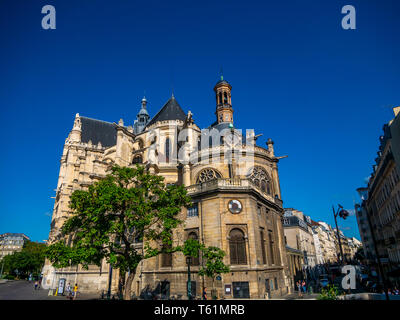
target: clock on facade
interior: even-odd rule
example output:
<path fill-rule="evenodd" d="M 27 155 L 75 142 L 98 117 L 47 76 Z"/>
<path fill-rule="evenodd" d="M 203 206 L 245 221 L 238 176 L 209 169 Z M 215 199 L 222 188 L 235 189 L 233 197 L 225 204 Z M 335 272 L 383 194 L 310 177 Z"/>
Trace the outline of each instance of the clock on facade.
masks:
<path fill-rule="evenodd" d="M 236 214 L 241 212 L 242 210 L 242 205 L 240 201 L 238 200 L 230 200 L 228 204 L 229 211 L 232 213 Z"/>

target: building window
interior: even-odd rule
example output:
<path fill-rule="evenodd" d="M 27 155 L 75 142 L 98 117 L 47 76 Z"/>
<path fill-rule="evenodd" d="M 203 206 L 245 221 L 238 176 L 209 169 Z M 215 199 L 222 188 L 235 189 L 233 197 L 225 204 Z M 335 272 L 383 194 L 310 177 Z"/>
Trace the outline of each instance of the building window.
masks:
<path fill-rule="evenodd" d="M 230 263 L 233 265 L 247 264 L 246 248 L 246 244 L 244 234 L 241 230 L 237 229 L 233 229 L 230 233 L 229 246 L 230 244 Z"/>
<path fill-rule="evenodd" d="M 269 242 L 271 262 L 272 265 L 275 264 L 274 253 L 274 245 L 273 234 L 271 230 L 269 230 L 269 235 L 268 233 L 269 238 Z"/>
<path fill-rule="evenodd" d="M 275 290 L 279 289 L 278 288 L 278 283 L 277 278 L 274 278 L 275 286 Z"/>
<path fill-rule="evenodd" d="M 144 161 L 143 160 L 141 155 L 138 155 L 134 157 L 132 163 L 135 164 L 140 164 Z"/>
<path fill-rule="evenodd" d="M 167 138 L 165 144 L 165 151 L 166 163 L 169 163 L 170 157 L 170 140 L 171 139 Z"/>
<path fill-rule="evenodd" d="M 264 232 L 261 228 L 260 233 L 260 239 L 261 243 L 259 244 L 261 244 L 262 258 L 263 264 L 266 264 L 266 260 L 265 243 L 264 236 Z"/>
<path fill-rule="evenodd" d="M 198 236 L 196 232 L 193 231 L 189 233 L 188 238 L 189 239 L 198 240 Z M 199 257 L 192 257 L 191 261 L 191 265 L 194 266 L 198 266 L 199 264 Z M 198 253 L 199 255 L 199 252 Z"/>
<path fill-rule="evenodd" d="M 198 203 L 195 203 L 193 206 L 188 208 L 187 211 L 187 216 L 190 217 L 198 216 Z"/>
<path fill-rule="evenodd" d="M 257 187 L 268 194 L 272 194 L 271 181 L 271 180 L 268 174 L 264 168 L 257 166 L 252 169 L 252 170 L 248 176 L 248 179 Z"/>
<path fill-rule="evenodd" d="M 211 168 L 205 168 L 207 169 L 203 169 L 199 174 L 197 179 L 197 183 L 201 183 L 215 179 L 220 178 L 221 178 L 221 175 L 215 170 Z"/>

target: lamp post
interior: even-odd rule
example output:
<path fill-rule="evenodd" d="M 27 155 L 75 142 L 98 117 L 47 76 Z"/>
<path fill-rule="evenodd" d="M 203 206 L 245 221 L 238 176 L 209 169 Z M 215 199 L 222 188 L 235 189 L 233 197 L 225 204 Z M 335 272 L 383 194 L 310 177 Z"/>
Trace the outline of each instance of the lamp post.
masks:
<path fill-rule="evenodd" d="M 110 300 L 111 295 L 111 291 L 112 277 L 112 273 L 113 269 L 111 264 L 110 263 L 109 270 L 109 279 L 108 284 L 107 299 Z"/>
<path fill-rule="evenodd" d="M 186 261 L 188 268 L 188 275 L 187 288 L 187 292 L 188 300 L 190 300 L 192 299 L 191 294 L 191 277 L 190 272 L 191 258 L 189 255 L 187 258 L 186 256 Z"/>
<path fill-rule="evenodd" d="M 339 207 L 337 211 L 335 213 L 335 209 L 332 205 L 334 217 L 335 221 L 337 234 L 339 245 L 341 257 L 341 263 L 343 266 L 344 262 L 344 258 L 342 246 L 340 238 L 340 233 L 337 222 L 337 216 L 341 217 L 341 218 L 345 219 L 347 218 L 349 214 L 348 211 L 344 210 L 342 206 L 339 203 L 338 207 Z"/>

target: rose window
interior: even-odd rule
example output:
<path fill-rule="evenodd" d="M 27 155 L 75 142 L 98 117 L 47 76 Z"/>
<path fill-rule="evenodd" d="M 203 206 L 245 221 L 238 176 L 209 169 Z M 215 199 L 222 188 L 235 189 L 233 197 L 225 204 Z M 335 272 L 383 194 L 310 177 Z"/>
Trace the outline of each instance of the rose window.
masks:
<path fill-rule="evenodd" d="M 221 176 L 216 170 L 209 168 L 205 169 L 203 169 L 199 174 L 197 181 L 197 183 L 201 183 L 215 179 L 220 178 L 221 178 Z"/>
<path fill-rule="evenodd" d="M 261 167 L 257 166 L 253 168 L 251 172 L 248 176 L 248 178 L 253 184 L 259 188 L 264 192 L 271 194 L 271 181 L 269 176 L 267 172 Z"/>

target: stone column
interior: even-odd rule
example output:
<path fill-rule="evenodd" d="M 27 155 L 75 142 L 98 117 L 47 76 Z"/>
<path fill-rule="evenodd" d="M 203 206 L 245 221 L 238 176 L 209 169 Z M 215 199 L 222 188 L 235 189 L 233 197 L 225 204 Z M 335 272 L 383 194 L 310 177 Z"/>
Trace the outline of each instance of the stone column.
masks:
<path fill-rule="evenodd" d="M 187 186 L 191 185 L 190 172 L 190 167 L 187 163 L 185 166 L 184 164 L 183 171 L 183 183 L 186 187 Z"/>

